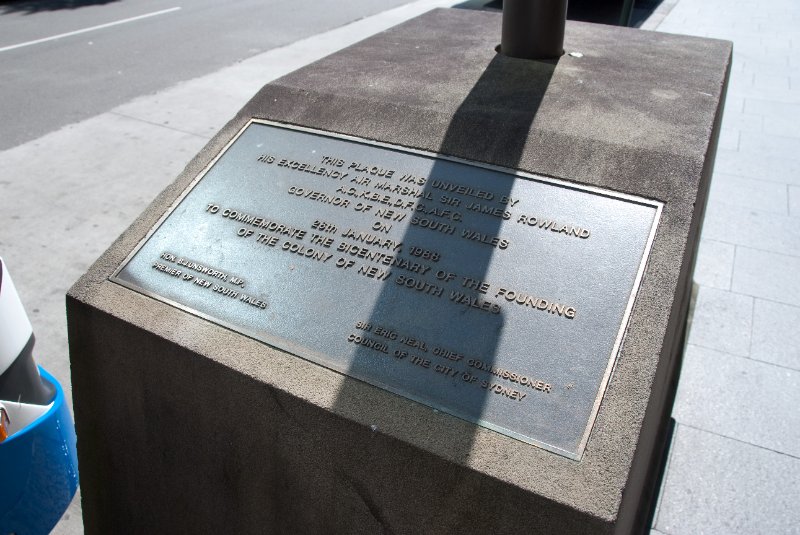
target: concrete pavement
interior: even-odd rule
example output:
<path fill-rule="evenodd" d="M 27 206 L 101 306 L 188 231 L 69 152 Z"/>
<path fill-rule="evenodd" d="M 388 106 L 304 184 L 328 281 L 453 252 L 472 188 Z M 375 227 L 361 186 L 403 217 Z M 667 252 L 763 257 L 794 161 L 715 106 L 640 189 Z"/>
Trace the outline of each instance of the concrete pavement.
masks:
<path fill-rule="evenodd" d="M 734 59 L 720 142 L 695 276 L 697 300 L 673 417 L 678 422 L 653 532 L 674 535 L 705 534 L 773 534 L 800 533 L 800 392 L 800 204 L 800 48 L 800 3 L 790 0 L 679 0 L 653 27 L 659 31 L 728 39 L 734 41 Z"/>
<path fill-rule="evenodd" d="M 734 62 L 716 167 L 695 279 L 699 291 L 674 416 L 678 423 L 652 534 L 800 533 L 800 417 L 795 405 L 800 399 L 800 291 L 796 275 L 800 266 L 800 101 L 800 61 L 795 54 L 800 46 L 800 4 L 792 0 L 668 0 L 642 27 L 734 40 Z M 422 0 L 249 59 L 224 70 L 130 102 L 103 114 L 0 153 L 0 247 L 37 333 L 37 359 L 69 389 L 69 372 L 63 300 L 67 289 L 236 110 L 265 82 L 434 6 L 450 5 L 455 2 Z M 77 501 L 54 533 L 82 533 Z"/>

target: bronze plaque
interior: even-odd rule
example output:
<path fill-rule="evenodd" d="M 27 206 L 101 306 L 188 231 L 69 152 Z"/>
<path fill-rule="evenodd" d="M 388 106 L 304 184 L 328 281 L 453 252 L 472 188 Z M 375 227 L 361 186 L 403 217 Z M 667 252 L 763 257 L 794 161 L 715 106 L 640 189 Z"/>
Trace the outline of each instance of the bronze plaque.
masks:
<path fill-rule="evenodd" d="M 253 119 L 197 178 L 112 277 L 118 283 L 306 359 L 493 430 L 574 459 L 580 459 L 615 362 L 661 212 L 660 202 L 350 137 Z"/>

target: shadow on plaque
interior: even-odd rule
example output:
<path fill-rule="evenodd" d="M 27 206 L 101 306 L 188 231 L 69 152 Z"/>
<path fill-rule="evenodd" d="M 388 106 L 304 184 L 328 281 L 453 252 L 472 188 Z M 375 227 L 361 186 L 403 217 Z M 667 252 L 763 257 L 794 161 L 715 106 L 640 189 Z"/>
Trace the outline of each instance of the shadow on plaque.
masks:
<path fill-rule="evenodd" d="M 384 376 L 398 381 L 384 387 L 419 402 L 428 409 L 451 415 L 433 414 L 443 424 L 432 424 L 437 436 L 430 438 L 446 447 L 448 458 L 467 464 L 478 426 L 490 396 L 497 395 L 479 384 L 493 377 L 490 373 L 467 366 L 466 359 L 478 359 L 487 369 L 496 363 L 498 345 L 504 329 L 503 312 L 493 313 L 451 301 L 449 293 L 455 291 L 474 297 L 492 299 L 494 294 L 483 295 L 463 283 L 463 277 L 484 282 L 495 254 L 505 254 L 491 246 L 472 246 L 469 254 L 453 258 L 449 249 L 428 250 L 429 258 L 419 260 L 432 268 L 423 274 L 393 269 L 393 275 L 385 281 L 365 323 L 373 339 L 392 338 L 392 346 L 406 352 L 406 356 L 380 355 L 372 349 L 359 347 L 347 373 L 352 377 L 374 377 L 375 361 L 382 362 Z M 480 154 L 488 163 L 514 169 L 519 165 L 531 125 L 542 101 L 557 63 L 519 60 L 497 55 L 457 109 L 441 143 L 439 154 L 469 160 Z M 452 500 L 480 500 L 480 489 L 452 470 L 437 470 L 443 461 L 433 456 L 418 457 L 420 462 L 389 467 L 373 465 L 380 456 L 370 456 L 369 446 L 360 445 L 363 449 L 357 456 L 365 474 L 372 474 L 370 485 L 412 501 L 427 496 L 443 501 L 435 519 L 427 519 L 425 524 L 457 526 L 464 520 L 447 517 L 461 508 L 446 506 Z M 501 236 L 504 219 L 465 210 L 466 200 L 459 206 L 441 204 L 442 190 L 430 186 L 436 180 L 459 182 L 453 171 L 454 162 L 436 159 L 425 184 L 421 203 L 468 214 L 470 222 L 480 220 L 482 231 L 491 236 Z M 402 239 L 404 253 L 414 246 L 421 250 L 442 232 L 434 223 L 452 224 L 448 218 L 423 214 L 431 226 L 409 225 Z M 362 404 L 363 385 L 347 379 L 337 396 L 336 406 L 344 410 Z M 402 442 L 382 434 L 378 422 L 375 427 L 375 448 L 411 448 Z M 513 179 L 485 185 L 497 198 L 510 193 Z M 436 267 L 446 259 L 448 265 L 457 265 L 457 277 L 448 283 L 446 271 Z M 513 120 L 503 128 L 496 128 L 498 111 L 513 113 Z M 452 415 L 477 425 L 447 425 Z M 380 507 L 367 505 L 372 515 L 381 517 Z M 458 236 L 445 237 L 440 242 L 461 242 Z M 431 469 L 444 475 L 438 478 L 427 477 Z M 354 487 L 353 491 L 363 497 L 371 494 Z M 431 261 L 431 256 L 441 255 L 442 262 Z M 398 455 L 397 459 L 408 459 L 409 455 Z M 431 485 L 431 489 L 420 489 L 420 485 Z M 397 389 L 397 383 L 408 385 Z"/>

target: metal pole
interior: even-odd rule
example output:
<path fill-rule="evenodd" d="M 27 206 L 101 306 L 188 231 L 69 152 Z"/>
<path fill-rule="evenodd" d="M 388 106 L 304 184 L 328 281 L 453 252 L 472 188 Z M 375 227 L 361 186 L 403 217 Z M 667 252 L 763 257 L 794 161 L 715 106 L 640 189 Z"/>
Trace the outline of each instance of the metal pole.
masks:
<path fill-rule="evenodd" d="M 503 0 L 503 12 L 501 46 L 501 53 L 507 56 L 526 59 L 551 59 L 560 57 L 563 53 L 564 33 L 567 9 L 567 0 Z"/>

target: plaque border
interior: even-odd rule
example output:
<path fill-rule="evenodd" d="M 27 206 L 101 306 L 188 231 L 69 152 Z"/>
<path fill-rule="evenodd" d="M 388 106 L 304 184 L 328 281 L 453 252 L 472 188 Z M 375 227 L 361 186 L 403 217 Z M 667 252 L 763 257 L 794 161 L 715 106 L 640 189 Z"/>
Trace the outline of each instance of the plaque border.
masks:
<path fill-rule="evenodd" d="M 329 367 L 303 356 L 317 353 L 309 348 L 295 349 L 301 347 L 298 343 L 273 334 L 266 334 L 269 339 L 280 340 L 281 345 L 275 345 L 264 339 L 264 335 L 230 323 L 182 304 L 121 279 L 119 275 L 133 258 L 185 198 L 251 125 L 258 124 L 341 140 L 347 142 L 392 150 L 418 156 L 449 161 L 538 182 L 651 207 L 655 209 L 655 214 L 618 331 L 585 428 L 575 452 L 570 451 L 488 422 L 460 417 L 451 410 L 439 409 L 450 415 L 509 437 L 558 454 L 575 461 L 581 460 L 596 420 L 599 409 L 616 366 L 624 337 L 649 258 L 663 211 L 664 202 L 607 189 L 578 183 L 500 166 L 353 136 L 264 119 L 250 118 L 242 127 L 184 189 L 109 277 L 109 281 L 146 296 L 174 307 L 270 346 L 321 367 L 435 409 L 432 405 L 381 383 L 380 381 L 370 382 Z"/>

